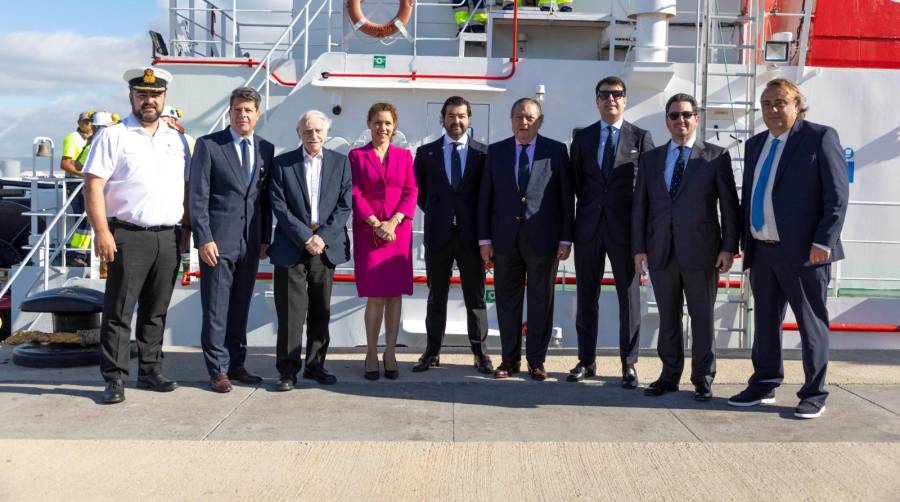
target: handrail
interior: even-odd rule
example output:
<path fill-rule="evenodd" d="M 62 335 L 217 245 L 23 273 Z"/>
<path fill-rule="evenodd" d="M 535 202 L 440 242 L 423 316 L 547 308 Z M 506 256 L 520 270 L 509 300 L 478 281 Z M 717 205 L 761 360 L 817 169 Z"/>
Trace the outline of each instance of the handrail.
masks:
<path fill-rule="evenodd" d="M 31 250 L 21 262 L 21 264 L 3 286 L 0 290 L 0 298 L 7 293 L 11 288 L 16 279 L 26 267 L 23 265 L 28 263 L 39 249 L 43 249 L 45 253 L 44 268 L 43 275 L 46 282 L 50 259 L 49 250 L 49 240 L 51 232 L 55 230 L 55 226 L 66 213 L 72 202 L 85 185 L 81 183 L 73 190 L 71 194 L 47 225 L 44 232 L 41 235 L 32 245 Z"/>
<path fill-rule="evenodd" d="M 267 78 L 255 89 L 258 90 L 268 82 L 268 76 L 272 74 L 267 70 L 272 56 L 278 49 L 285 37 L 293 31 L 293 29 L 302 16 L 305 20 L 305 26 L 303 31 L 298 35 L 297 40 L 302 36 L 308 41 L 308 34 L 310 23 L 314 21 L 321 12 L 325 5 L 330 5 L 331 0 L 323 0 L 318 9 L 311 19 L 309 15 L 310 11 L 310 5 L 313 0 L 309 0 L 304 6 L 296 15 L 292 15 L 292 19 L 272 46 L 256 66 L 256 70 L 246 79 L 244 86 L 249 86 L 264 67 L 267 71 Z M 211 126 L 207 133 L 208 134 L 220 128 L 224 123 L 228 108 L 227 106 L 220 116 Z M 296 42 L 295 40 L 285 51 L 290 50 Z M 267 96 L 266 102 L 268 100 L 268 92 L 266 92 Z M 330 46 L 326 50 L 330 52 Z M 268 111 L 268 105 L 265 110 Z"/>

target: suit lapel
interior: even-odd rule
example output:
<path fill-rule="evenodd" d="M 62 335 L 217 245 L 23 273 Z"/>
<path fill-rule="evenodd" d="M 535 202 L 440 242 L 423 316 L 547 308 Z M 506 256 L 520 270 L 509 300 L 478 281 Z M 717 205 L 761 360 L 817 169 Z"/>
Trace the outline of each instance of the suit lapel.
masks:
<path fill-rule="evenodd" d="M 434 164 L 439 172 L 436 174 L 438 178 L 444 182 L 446 186 L 452 189 L 452 185 L 449 179 L 448 179 L 446 171 L 447 167 L 445 163 L 443 147 L 444 147 L 444 140 L 442 135 L 432 151 L 434 156 L 436 156 L 436 160 Z"/>
<path fill-rule="evenodd" d="M 603 122 L 599 121 L 589 128 L 588 135 L 587 144 L 594 147 L 591 152 L 591 158 L 592 160 L 590 164 L 595 171 L 601 171 L 602 167 L 600 166 L 598 156 L 603 147 L 601 143 Z"/>
<path fill-rule="evenodd" d="M 461 185 L 465 185 L 468 180 L 475 176 L 472 172 L 474 171 L 474 166 L 477 160 L 476 160 L 481 153 L 480 151 L 474 148 L 474 140 L 470 137 L 468 142 L 465 165 Z M 445 175 L 446 177 L 446 170 Z"/>
<path fill-rule="evenodd" d="M 685 167 L 685 171 L 683 175 L 682 180 L 674 197 L 677 198 L 682 193 L 692 177 L 699 168 L 702 161 L 701 155 L 704 148 L 703 142 L 699 140 L 696 140 L 691 150 L 691 154 Z"/>
<path fill-rule="evenodd" d="M 658 171 L 654 177 L 661 191 L 668 194 L 668 190 L 665 179 L 665 172 L 666 160 L 671 140 L 670 140 L 665 144 L 665 148 L 661 149 L 657 154 L 659 158 L 648 164 L 656 167 Z"/>
<path fill-rule="evenodd" d="M 367 156 L 373 168 L 379 175 L 382 181 L 386 183 L 387 173 L 386 174 L 388 162 L 382 163 L 378 156 L 372 143 L 369 143 L 367 151 Z M 385 160 L 389 160 L 390 147 L 389 145 L 388 150 L 385 154 Z"/>
<path fill-rule="evenodd" d="M 785 171 L 785 167 L 800 141 L 799 132 L 802 126 L 802 119 L 797 119 L 790 131 L 779 161 L 773 184 L 774 187 L 777 184 Z"/>
<path fill-rule="evenodd" d="M 752 186 L 755 175 L 755 169 L 767 136 L 763 136 L 753 144 L 753 148 L 748 151 L 744 164 L 744 170 L 743 185 L 748 186 L 750 191 L 749 193 L 752 193 Z"/>
<path fill-rule="evenodd" d="M 627 158 L 633 145 L 633 137 L 630 125 L 628 122 L 623 122 L 619 135 L 615 158 L 614 167 L 615 168 Z"/>
<path fill-rule="evenodd" d="M 309 190 L 307 185 L 304 158 L 305 153 L 304 152 L 302 144 L 298 151 L 298 154 L 296 160 L 293 165 L 293 169 L 301 189 L 302 195 L 307 211 L 311 212 Z"/>
<path fill-rule="evenodd" d="M 546 150 L 542 136 L 538 135 L 536 139 L 534 157 L 527 192 L 530 194 L 533 190 L 537 190 L 542 193 L 548 179 L 552 173 L 551 160 Z"/>
<path fill-rule="evenodd" d="M 234 146 L 233 139 L 229 128 L 227 128 L 222 132 L 221 143 L 225 157 L 230 165 L 233 175 L 239 186 L 245 186 L 245 179 L 240 160 Z"/>
<path fill-rule="evenodd" d="M 333 177 L 335 169 L 333 165 L 334 161 L 334 158 L 329 151 L 324 149 L 322 150 L 323 156 L 320 177 L 320 183 L 318 195 L 318 202 L 317 207 L 320 221 L 324 215 L 323 206 L 324 197 L 323 196 Z"/>

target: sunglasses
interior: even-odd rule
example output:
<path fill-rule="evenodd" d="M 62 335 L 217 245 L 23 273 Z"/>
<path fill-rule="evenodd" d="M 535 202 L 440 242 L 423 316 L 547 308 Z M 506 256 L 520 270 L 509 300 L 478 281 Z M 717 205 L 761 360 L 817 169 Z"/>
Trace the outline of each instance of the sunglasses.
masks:
<path fill-rule="evenodd" d="M 671 112 L 667 113 L 668 120 L 674 121 L 678 120 L 679 117 L 685 120 L 689 120 L 696 115 L 696 112 L 690 111 L 684 111 L 680 112 Z"/>
<path fill-rule="evenodd" d="M 621 90 L 602 90 L 597 93 L 598 99 L 607 99 L 612 96 L 615 99 L 620 99 L 625 97 L 625 91 Z"/>

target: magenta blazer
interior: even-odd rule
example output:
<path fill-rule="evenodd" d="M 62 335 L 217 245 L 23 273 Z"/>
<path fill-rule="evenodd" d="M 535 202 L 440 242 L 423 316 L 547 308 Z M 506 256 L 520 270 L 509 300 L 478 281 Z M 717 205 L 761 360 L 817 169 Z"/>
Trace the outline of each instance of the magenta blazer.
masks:
<path fill-rule="evenodd" d="M 374 147 L 371 143 L 349 152 L 353 184 L 352 190 L 354 226 L 361 224 L 368 227 L 364 220 L 373 215 L 382 221 L 388 219 L 398 212 L 404 214 L 406 219 L 411 220 L 415 215 L 418 191 L 416 182 L 412 155 L 409 150 L 390 145 L 386 157 L 387 163 L 384 167 L 375 152 Z"/>

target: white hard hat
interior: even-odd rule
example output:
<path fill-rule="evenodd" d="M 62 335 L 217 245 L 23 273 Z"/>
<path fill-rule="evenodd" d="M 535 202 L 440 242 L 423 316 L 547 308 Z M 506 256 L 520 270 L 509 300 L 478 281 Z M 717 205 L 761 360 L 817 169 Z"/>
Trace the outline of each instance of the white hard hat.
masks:
<path fill-rule="evenodd" d="M 98 111 L 93 114 L 92 119 L 92 126 L 103 127 L 113 125 L 115 122 L 111 113 L 104 111 Z"/>
<path fill-rule="evenodd" d="M 169 105 L 165 105 L 162 112 L 160 115 L 162 117 L 171 117 L 177 120 L 182 116 L 181 110 Z"/>

